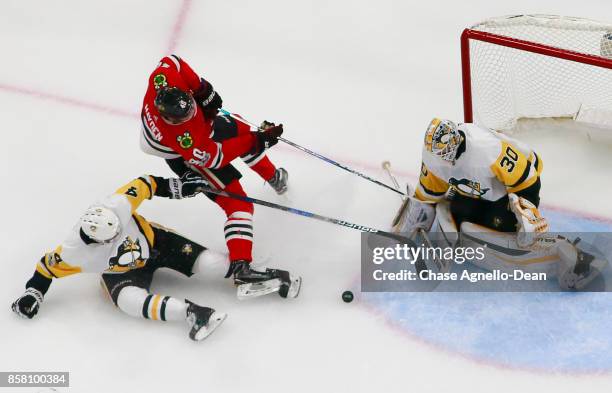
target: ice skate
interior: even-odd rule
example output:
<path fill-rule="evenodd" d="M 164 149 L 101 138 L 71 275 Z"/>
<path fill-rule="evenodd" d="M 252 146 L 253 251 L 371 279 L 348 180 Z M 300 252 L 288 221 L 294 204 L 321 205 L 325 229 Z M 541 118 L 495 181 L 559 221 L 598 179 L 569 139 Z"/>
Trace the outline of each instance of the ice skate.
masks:
<path fill-rule="evenodd" d="M 283 168 L 277 168 L 273 177 L 267 183 L 275 190 L 278 195 L 282 195 L 287 191 L 288 187 L 288 172 Z"/>
<path fill-rule="evenodd" d="M 189 304 L 187 311 L 187 320 L 190 327 L 189 337 L 195 341 L 201 341 L 207 337 L 226 319 L 227 315 L 226 313 L 218 312 L 211 308 L 198 305 L 187 300 Z"/>
<path fill-rule="evenodd" d="M 233 276 L 234 282 L 238 287 L 237 296 L 240 300 L 261 296 L 276 292 L 283 298 L 294 298 L 298 296 L 301 285 L 301 277 L 297 276 L 292 276 L 288 271 L 266 268 L 265 271 L 253 270 L 247 261 L 236 261 L 231 264 L 228 272 L 226 278 Z"/>

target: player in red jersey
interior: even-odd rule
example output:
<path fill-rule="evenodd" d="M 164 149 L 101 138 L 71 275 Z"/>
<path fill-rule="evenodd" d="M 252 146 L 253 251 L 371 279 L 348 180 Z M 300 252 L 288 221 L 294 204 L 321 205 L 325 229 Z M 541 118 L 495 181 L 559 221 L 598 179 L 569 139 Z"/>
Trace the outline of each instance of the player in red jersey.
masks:
<path fill-rule="evenodd" d="M 263 132 L 253 132 L 249 126 L 228 116 L 217 116 L 223 101 L 210 82 L 202 78 L 182 59 L 174 54 L 162 59 L 150 76 L 141 114 L 142 119 L 141 147 L 144 152 L 164 158 L 173 171 L 182 178 L 200 176 L 206 179 L 212 187 L 240 195 L 247 196 L 239 181 L 241 174 L 230 162 L 239 157 L 274 188 L 279 195 L 286 191 L 288 175 L 283 168 L 276 168 L 265 154 L 265 150 L 276 144 L 284 126 L 266 122 L 262 126 Z M 216 195 L 209 195 L 224 211 L 227 217 L 224 230 L 230 261 L 227 277 L 233 277 L 236 284 L 257 283 L 262 295 L 279 287 L 276 280 L 267 273 L 251 269 L 253 232 L 252 219 L 254 208 L 251 203 Z"/>

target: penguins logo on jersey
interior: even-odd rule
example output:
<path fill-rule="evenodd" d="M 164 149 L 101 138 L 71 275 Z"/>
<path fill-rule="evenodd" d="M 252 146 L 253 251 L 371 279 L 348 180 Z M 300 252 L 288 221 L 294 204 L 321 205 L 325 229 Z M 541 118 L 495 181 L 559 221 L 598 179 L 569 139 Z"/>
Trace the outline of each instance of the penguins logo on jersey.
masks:
<path fill-rule="evenodd" d="M 109 272 L 122 273 L 134 269 L 143 267 L 146 262 L 142 257 L 142 250 L 139 239 L 133 241 L 128 235 L 118 248 L 117 251 L 117 255 L 109 259 Z"/>
<path fill-rule="evenodd" d="M 473 197 L 479 198 L 488 192 L 491 188 L 481 188 L 480 183 L 466 179 L 462 179 L 458 180 L 455 178 L 450 178 L 449 184 L 461 194 L 470 197 L 475 198 Z"/>

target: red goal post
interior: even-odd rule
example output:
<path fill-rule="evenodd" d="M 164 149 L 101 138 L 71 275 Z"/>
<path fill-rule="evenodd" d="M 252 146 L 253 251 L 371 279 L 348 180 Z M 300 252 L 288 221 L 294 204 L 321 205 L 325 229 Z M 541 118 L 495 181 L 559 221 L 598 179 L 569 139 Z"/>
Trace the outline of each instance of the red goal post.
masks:
<path fill-rule="evenodd" d="M 461 37 L 464 120 L 499 129 L 510 128 L 520 117 L 576 117 L 584 105 L 612 114 L 612 70 L 612 52 L 612 26 L 584 19 L 544 15 L 518 15 L 491 19 L 464 30 Z M 558 94 L 558 98 L 553 97 L 548 104 L 549 94 Z M 508 112 L 497 116 L 496 110 Z M 530 92 L 516 91 L 522 87 Z M 600 72 L 594 72 L 592 67 L 596 67 Z M 570 62 L 577 66 L 569 66 Z"/>

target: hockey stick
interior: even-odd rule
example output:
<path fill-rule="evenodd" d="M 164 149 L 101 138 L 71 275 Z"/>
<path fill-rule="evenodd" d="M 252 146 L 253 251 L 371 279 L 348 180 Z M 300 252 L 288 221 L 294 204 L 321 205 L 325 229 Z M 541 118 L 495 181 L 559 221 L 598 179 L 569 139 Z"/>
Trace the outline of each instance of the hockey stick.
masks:
<path fill-rule="evenodd" d="M 206 193 L 210 193 L 246 202 L 260 205 L 279 210 L 329 223 L 364 232 L 376 234 L 385 237 L 390 238 L 403 243 L 407 243 L 411 247 L 417 247 L 413 240 L 397 234 L 376 229 L 325 216 L 310 212 L 258 199 L 229 192 L 224 190 L 220 190 L 209 187 L 201 187 L 202 191 Z"/>
<path fill-rule="evenodd" d="M 405 195 L 400 191 L 366 175 L 348 167 L 341 164 L 331 159 L 297 144 L 286 139 L 281 137 L 277 138 L 283 142 L 295 148 L 320 159 L 326 162 L 365 179 L 378 185 L 388 189 L 401 195 Z M 250 122 L 238 116 L 237 116 L 222 108 L 218 110 L 225 115 L 229 116 L 234 119 L 259 130 L 263 130 L 261 128 Z"/>
<path fill-rule="evenodd" d="M 400 188 L 399 182 L 398 182 L 396 178 L 391 171 L 391 165 L 389 161 L 384 161 L 382 164 L 383 169 L 384 169 L 392 181 L 396 189 L 399 190 Z M 405 199 L 403 198 L 402 198 L 403 200 Z"/>
<path fill-rule="evenodd" d="M 408 206 L 410 199 L 411 199 L 409 191 L 402 198 L 402 204 L 397 214 L 392 223 L 393 228 L 397 225 Z M 417 234 L 421 236 L 429 248 L 434 247 L 426 231 L 422 228 L 418 228 L 410 233 L 409 238 L 414 240 Z M 391 165 L 389 161 L 383 161 L 382 166 L 398 190 L 400 187 L 399 183 L 391 171 Z M 450 269 L 450 264 L 446 264 L 442 261 L 434 259 L 437 268 L 441 272 L 448 272 Z M 418 273 L 422 270 L 428 269 L 426 265 L 422 260 L 415 262 L 415 267 Z"/>
<path fill-rule="evenodd" d="M 409 193 L 405 193 L 401 198 L 402 200 L 402 204 L 398 212 L 394 218 L 392 222 L 392 227 L 394 228 L 398 225 L 400 221 L 402 216 L 406 210 L 408 206 L 410 198 L 409 197 Z M 401 189 L 399 183 L 396 178 L 392 173 L 391 170 L 391 165 L 389 161 L 385 161 L 381 164 L 383 168 L 392 181 L 397 190 Z"/>

